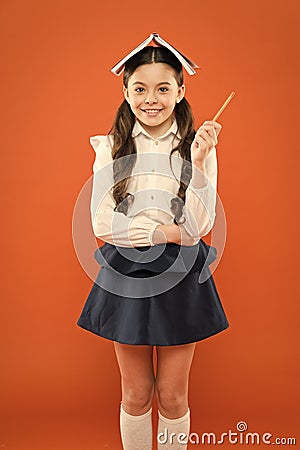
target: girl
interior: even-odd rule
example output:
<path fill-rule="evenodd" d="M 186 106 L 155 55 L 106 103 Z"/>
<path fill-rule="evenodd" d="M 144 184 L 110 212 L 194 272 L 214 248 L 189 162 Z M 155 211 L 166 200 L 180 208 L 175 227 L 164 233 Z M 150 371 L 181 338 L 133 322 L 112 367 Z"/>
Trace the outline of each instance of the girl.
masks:
<path fill-rule="evenodd" d="M 157 439 L 159 449 L 186 449 L 190 430 L 190 411 L 188 403 L 188 380 L 196 342 L 225 330 L 229 325 L 212 276 L 208 267 L 216 257 L 216 250 L 201 239 L 212 229 L 215 217 L 217 173 L 216 143 L 222 125 L 208 120 L 195 132 L 191 109 L 185 97 L 182 64 L 168 48 L 147 46 L 125 62 L 123 81 L 124 100 L 118 109 L 112 130 L 105 136 L 93 136 L 90 141 L 96 153 L 92 196 L 92 221 L 94 234 L 106 243 L 94 253 L 101 268 L 77 323 L 81 327 L 100 336 L 113 341 L 121 376 L 122 396 L 120 407 L 120 428 L 123 450 L 152 450 L 152 395 L 157 395 L 159 417 Z M 153 349 L 155 345 L 157 356 L 157 369 L 155 375 L 153 364 Z"/>

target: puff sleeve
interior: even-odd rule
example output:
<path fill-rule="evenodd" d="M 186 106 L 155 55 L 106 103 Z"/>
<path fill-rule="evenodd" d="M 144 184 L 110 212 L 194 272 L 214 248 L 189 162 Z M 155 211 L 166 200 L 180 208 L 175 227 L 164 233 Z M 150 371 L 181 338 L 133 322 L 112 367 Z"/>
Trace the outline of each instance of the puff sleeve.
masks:
<path fill-rule="evenodd" d="M 206 159 L 206 176 L 197 167 L 193 166 L 192 171 L 192 177 L 186 191 L 186 195 L 185 204 L 183 208 L 183 213 L 186 220 L 183 225 L 188 233 L 195 238 L 198 238 L 207 235 L 213 227 L 215 219 L 216 213 L 217 176 L 218 167 L 217 166 L 217 160 L 216 149 L 214 146 L 210 151 Z M 198 180 L 201 180 L 201 186 L 203 183 L 203 187 L 195 187 L 193 183 L 195 182 L 195 173 Z"/>
<path fill-rule="evenodd" d="M 90 137 L 90 143 L 96 153 L 93 168 L 93 181 L 91 203 L 91 216 L 94 235 L 103 241 L 114 245 L 123 247 L 144 246 L 153 246 L 152 237 L 155 229 L 159 224 L 140 212 L 133 217 L 129 217 L 120 212 L 114 211 L 115 203 L 112 193 L 113 181 L 113 160 L 111 154 L 111 147 L 108 136 L 102 136 L 98 135 Z"/>

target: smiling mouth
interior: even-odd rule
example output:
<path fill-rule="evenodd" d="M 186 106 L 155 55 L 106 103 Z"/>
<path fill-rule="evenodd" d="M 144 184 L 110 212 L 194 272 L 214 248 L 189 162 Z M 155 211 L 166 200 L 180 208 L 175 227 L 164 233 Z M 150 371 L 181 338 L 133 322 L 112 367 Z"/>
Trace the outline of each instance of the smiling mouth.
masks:
<path fill-rule="evenodd" d="M 154 116 L 158 114 L 158 113 L 162 111 L 162 109 L 142 109 L 143 112 L 150 116 Z"/>

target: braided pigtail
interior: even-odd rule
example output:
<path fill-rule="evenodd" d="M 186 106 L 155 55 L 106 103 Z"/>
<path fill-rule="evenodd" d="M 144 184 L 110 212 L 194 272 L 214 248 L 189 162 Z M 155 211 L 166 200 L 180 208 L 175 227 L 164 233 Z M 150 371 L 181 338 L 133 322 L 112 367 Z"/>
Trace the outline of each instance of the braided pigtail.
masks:
<path fill-rule="evenodd" d="M 114 210 L 127 215 L 129 206 L 134 200 L 134 195 L 127 192 L 128 185 L 131 174 L 136 161 L 136 149 L 135 144 L 132 138 L 132 130 L 134 125 L 135 117 L 127 101 L 124 100 L 118 109 L 113 127 L 114 142 L 112 150 L 114 183 L 113 190 L 113 195 L 116 205 Z M 128 155 L 134 155 L 133 157 L 127 158 L 121 158 Z"/>
<path fill-rule="evenodd" d="M 178 225 L 185 222 L 185 219 L 183 215 L 183 207 L 185 203 L 185 192 L 192 176 L 191 154 L 190 147 L 195 136 L 194 119 L 191 108 L 187 100 L 184 98 L 175 106 L 175 116 L 178 126 L 179 134 L 183 137 L 176 148 L 172 149 L 170 156 L 170 165 L 171 163 L 171 156 L 177 149 L 182 159 L 181 177 L 179 183 L 179 188 L 176 197 L 171 198 L 171 211 L 174 215 L 173 221 Z"/>

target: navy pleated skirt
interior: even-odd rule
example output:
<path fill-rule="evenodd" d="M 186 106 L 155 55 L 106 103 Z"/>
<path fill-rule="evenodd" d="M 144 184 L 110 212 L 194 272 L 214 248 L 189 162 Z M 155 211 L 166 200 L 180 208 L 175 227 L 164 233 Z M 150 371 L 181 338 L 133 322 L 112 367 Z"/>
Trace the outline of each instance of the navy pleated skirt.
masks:
<path fill-rule="evenodd" d="M 132 345 L 170 346 L 196 342 L 216 334 L 228 328 L 229 324 L 208 265 L 216 259 L 217 249 L 201 240 L 195 246 L 183 246 L 173 243 L 131 248 L 120 247 L 107 243 L 96 250 L 94 256 L 101 267 L 77 322 L 78 326 L 106 339 Z"/>

